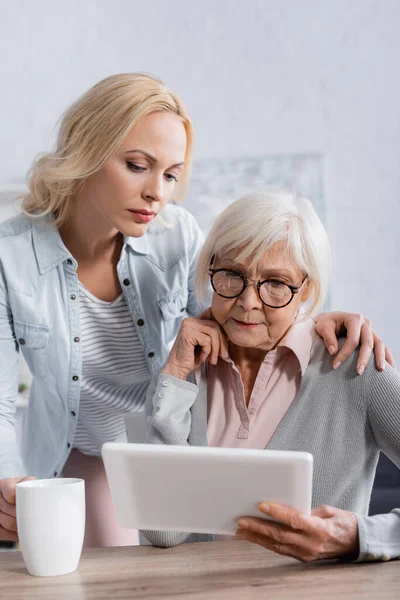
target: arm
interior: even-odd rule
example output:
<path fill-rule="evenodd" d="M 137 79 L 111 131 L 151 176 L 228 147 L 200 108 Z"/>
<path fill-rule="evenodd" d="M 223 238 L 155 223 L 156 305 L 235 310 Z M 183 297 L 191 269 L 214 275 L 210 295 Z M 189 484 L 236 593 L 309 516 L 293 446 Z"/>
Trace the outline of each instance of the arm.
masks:
<path fill-rule="evenodd" d="M 372 368 L 368 369 L 369 379 L 369 390 L 368 411 L 369 423 L 378 446 L 400 469 L 400 373 L 389 366 L 384 373 L 379 373 Z M 395 509 L 391 513 L 371 516 L 356 515 L 358 523 L 360 551 L 358 561 L 373 560 L 387 560 L 400 557 L 400 509 Z"/>
<path fill-rule="evenodd" d="M 194 383 L 162 373 L 153 377 L 147 392 L 145 409 L 147 429 L 147 443 L 174 445 L 187 445 L 191 426 L 191 408 L 196 399 L 198 392 L 198 387 Z"/>
<path fill-rule="evenodd" d="M 194 383 L 161 373 L 154 376 L 149 386 L 146 398 L 145 410 L 147 427 L 147 442 L 156 444 L 187 445 L 191 424 L 191 408 L 196 399 L 198 392 L 198 388 Z M 149 530 L 141 530 L 142 534 L 152 545 L 162 547 L 171 547 L 186 542 L 206 541 L 203 535 L 181 532 Z"/>
<path fill-rule="evenodd" d="M 18 391 L 18 349 L 13 329 L 13 320 L 9 304 L 7 288 L 4 279 L 3 270 L 0 263 L 0 478 L 24 476 L 24 469 L 17 445 L 15 427 L 15 403 Z"/>
<path fill-rule="evenodd" d="M 242 518 L 238 520 L 239 529 L 237 533 L 238 537 L 261 545 L 273 551 L 293 557 L 305 562 L 329 558 L 342 558 L 359 562 L 375 560 L 387 560 L 400 557 L 400 510 L 396 509 L 390 513 L 384 515 L 366 516 L 328 506 L 315 508 L 309 516 L 292 508 L 272 503 L 260 503 L 259 511 L 281 523 L 276 523 L 255 518 Z M 400 467 L 400 374 L 389 365 L 383 373 L 376 370 L 371 361 L 368 366 L 367 371 L 369 396 L 367 405 L 369 426 L 379 448 Z"/>

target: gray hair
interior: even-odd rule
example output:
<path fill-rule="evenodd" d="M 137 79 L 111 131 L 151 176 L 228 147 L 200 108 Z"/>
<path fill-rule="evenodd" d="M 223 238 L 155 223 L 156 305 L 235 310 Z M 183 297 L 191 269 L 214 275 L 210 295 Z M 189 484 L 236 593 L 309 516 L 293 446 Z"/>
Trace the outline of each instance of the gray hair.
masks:
<path fill-rule="evenodd" d="M 304 316 L 314 315 L 323 304 L 327 294 L 330 275 L 330 246 L 326 231 L 309 200 L 295 197 L 291 192 L 280 190 L 262 192 L 247 195 L 229 205 L 217 218 L 207 237 L 198 261 L 196 276 L 196 289 L 199 296 L 204 299 L 209 285 L 208 270 L 213 257 L 220 258 L 234 249 L 238 249 L 237 261 L 241 262 L 250 259 L 251 264 L 257 263 L 270 248 L 279 241 L 286 245 L 286 250 L 294 259 L 297 265 L 307 275 L 312 287 L 309 305 Z"/>

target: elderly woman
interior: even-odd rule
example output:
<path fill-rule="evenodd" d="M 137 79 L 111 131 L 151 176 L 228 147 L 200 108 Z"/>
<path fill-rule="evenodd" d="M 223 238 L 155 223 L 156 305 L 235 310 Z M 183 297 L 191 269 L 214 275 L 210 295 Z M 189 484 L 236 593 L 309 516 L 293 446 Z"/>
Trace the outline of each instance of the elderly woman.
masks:
<path fill-rule="evenodd" d="M 341 370 L 332 370 L 330 354 L 316 333 L 312 317 L 326 298 L 329 274 L 329 245 L 326 233 L 310 202 L 303 199 L 295 201 L 291 194 L 278 192 L 247 196 L 229 206 L 219 217 L 210 233 L 200 256 L 197 272 L 198 290 L 205 292 L 209 278 L 214 292 L 210 311 L 199 318 L 184 320 L 165 367 L 149 388 L 147 406 L 150 443 L 307 451 L 314 455 L 313 511 L 310 516 L 285 506 L 260 503 L 260 513 L 276 519 L 281 523 L 244 517 L 239 520 L 237 536 L 304 561 L 336 557 L 358 560 L 388 559 L 400 556 L 400 511 L 372 517 L 367 516 L 372 485 L 380 450 L 400 466 L 400 375 L 390 366 L 379 373 L 370 360 L 366 368 L 366 377 L 357 377 L 354 354 Z M 189 534 L 145 531 L 145 535 L 156 545 L 170 546 L 187 540 Z"/>

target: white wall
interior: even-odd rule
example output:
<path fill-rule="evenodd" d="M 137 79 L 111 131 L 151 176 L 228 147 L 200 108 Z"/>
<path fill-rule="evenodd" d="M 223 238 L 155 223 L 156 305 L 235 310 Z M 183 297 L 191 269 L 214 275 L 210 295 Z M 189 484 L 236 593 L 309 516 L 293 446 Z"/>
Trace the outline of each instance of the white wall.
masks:
<path fill-rule="evenodd" d="M 23 1 L 0 1 L 0 65 L 2 89 L 0 96 L 0 183 L 20 182 L 34 155 L 49 146 L 57 118 L 70 102 L 97 80 L 116 72 L 140 70 L 158 75 L 183 96 L 197 129 L 197 156 L 229 157 L 282 152 L 324 152 L 326 157 L 326 197 L 334 261 L 332 305 L 336 308 L 363 312 L 368 315 L 400 361 L 400 312 L 397 308 L 400 295 L 399 189 L 400 179 L 400 1 L 394 0 L 115 0 Z"/>

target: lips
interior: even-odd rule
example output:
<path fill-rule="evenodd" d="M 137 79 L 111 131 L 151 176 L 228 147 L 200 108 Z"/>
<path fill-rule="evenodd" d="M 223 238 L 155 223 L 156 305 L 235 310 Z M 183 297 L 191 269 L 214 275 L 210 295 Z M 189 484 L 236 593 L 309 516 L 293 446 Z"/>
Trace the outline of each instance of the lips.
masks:
<path fill-rule="evenodd" d="M 248 322 L 243 322 L 234 318 L 231 319 L 239 326 L 245 328 L 254 328 L 259 326 L 263 324 L 259 322 L 256 323 Z"/>
<path fill-rule="evenodd" d="M 128 209 L 129 211 L 138 221 L 143 222 L 149 222 L 156 216 L 155 212 L 148 211 L 144 209 Z"/>

